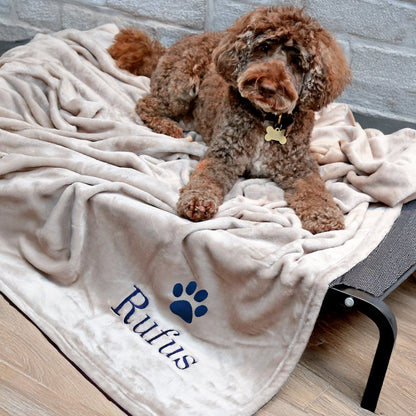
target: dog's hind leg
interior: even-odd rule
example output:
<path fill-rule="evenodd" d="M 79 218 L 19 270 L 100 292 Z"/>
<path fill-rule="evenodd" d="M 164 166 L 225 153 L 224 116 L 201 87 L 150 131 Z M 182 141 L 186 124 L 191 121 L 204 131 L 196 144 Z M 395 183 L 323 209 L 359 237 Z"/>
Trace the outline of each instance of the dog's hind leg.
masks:
<path fill-rule="evenodd" d="M 183 130 L 175 123 L 192 120 L 192 113 L 204 78 L 209 69 L 212 58 L 212 51 L 218 43 L 220 34 L 206 33 L 204 34 L 191 35 L 182 39 L 171 47 L 167 51 L 160 59 L 156 68 L 151 77 L 151 94 L 138 102 L 136 109 L 137 113 L 145 124 L 156 132 L 179 138 L 183 138 Z"/>
<path fill-rule="evenodd" d="M 153 130 L 154 132 L 171 136 L 177 138 L 183 138 L 183 130 L 174 120 L 169 117 L 169 110 L 166 108 L 165 103 L 152 95 L 148 95 L 139 100 L 136 107 L 136 111 L 145 125 Z"/>
<path fill-rule="evenodd" d="M 163 60 L 152 76 L 151 83 L 151 94 L 139 100 L 136 107 L 136 111 L 144 123 L 155 132 L 178 138 L 183 138 L 183 130 L 177 123 L 183 120 L 191 115 L 195 99 L 197 96 L 200 83 L 200 77 L 196 76 L 190 76 L 182 71 L 174 71 L 170 72 L 165 68 L 166 64 Z M 167 60 L 170 60 L 168 55 Z"/>

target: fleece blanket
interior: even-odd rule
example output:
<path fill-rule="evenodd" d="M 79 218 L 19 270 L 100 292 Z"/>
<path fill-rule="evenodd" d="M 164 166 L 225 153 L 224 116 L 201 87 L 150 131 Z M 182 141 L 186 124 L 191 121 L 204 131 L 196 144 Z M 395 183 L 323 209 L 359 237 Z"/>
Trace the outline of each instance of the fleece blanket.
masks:
<path fill-rule="evenodd" d="M 344 273 L 377 246 L 399 214 L 402 203 L 416 196 L 416 132 L 408 129 L 386 136 L 375 130 L 364 130 L 355 122 L 347 105 L 335 103 L 318 114 L 311 145 L 329 189 L 345 214 L 346 229 L 314 235 L 302 229 L 299 220 L 286 203 L 278 186 L 268 179 L 241 179 L 233 188 L 214 219 L 196 224 L 177 216 L 175 206 L 179 192 L 207 148 L 202 141 L 191 142 L 156 134 L 144 127 L 134 110 L 137 99 L 149 92 L 149 80 L 118 69 L 106 51 L 118 29 L 115 25 L 107 25 L 85 32 L 69 30 L 50 35 L 37 35 L 30 43 L 7 52 L 0 60 L 0 290 L 58 346 L 61 351 L 131 415 L 226 416 L 253 414 L 277 392 L 296 365 L 306 345 L 330 281 Z"/>

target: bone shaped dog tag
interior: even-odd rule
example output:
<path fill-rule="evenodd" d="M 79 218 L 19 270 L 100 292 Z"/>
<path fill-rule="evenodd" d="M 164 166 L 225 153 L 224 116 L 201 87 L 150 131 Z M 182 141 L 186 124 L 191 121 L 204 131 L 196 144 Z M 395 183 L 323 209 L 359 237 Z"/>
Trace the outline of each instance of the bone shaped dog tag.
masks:
<path fill-rule="evenodd" d="M 286 131 L 287 130 L 276 128 L 278 129 L 271 127 L 273 126 L 269 126 L 266 129 L 265 141 L 276 141 L 283 145 L 287 142 L 287 139 L 285 135 Z"/>

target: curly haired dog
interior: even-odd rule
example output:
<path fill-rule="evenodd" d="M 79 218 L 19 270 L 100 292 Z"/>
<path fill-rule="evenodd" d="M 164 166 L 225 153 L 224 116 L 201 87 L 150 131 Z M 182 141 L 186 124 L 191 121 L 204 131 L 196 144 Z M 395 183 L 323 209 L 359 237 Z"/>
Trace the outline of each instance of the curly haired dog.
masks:
<path fill-rule="evenodd" d="M 209 147 L 204 157 L 198 164 L 187 185 L 181 189 L 177 209 L 180 215 L 194 221 L 206 220 L 214 216 L 227 193 L 241 175 L 272 178 L 285 192 L 285 198 L 301 220 L 303 227 L 313 233 L 344 228 L 343 216 L 319 174 L 318 165 L 309 150 L 309 141 L 314 122 L 314 113 L 339 96 L 350 81 L 351 73 L 344 55 L 332 36 L 302 10 L 292 7 L 259 8 L 240 18 L 224 32 L 210 32 L 187 36 L 167 49 L 140 31 L 129 29 L 119 32 L 109 51 L 120 67 L 139 75 L 151 76 L 151 93 L 138 102 L 136 110 L 143 122 L 156 132 L 183 139 L 183 131 L 177 122 L 183 122 L 189 127 L 199 132 Z"/>

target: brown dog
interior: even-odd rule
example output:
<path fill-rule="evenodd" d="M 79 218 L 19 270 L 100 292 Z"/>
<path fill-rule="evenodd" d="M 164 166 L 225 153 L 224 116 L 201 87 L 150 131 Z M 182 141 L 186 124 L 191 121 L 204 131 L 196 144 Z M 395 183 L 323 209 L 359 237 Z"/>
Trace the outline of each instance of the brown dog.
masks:
<path fill-rule="evenodd" d="M 257 9 L 237 20 L 235 24 L 223 33 L 203 33 L 186 37 L 167 49 L 140 31 L 124 30 L 119 33 L 109 51 L 120 67 L 139 75 L 151 76 L 151 94 L 138 101 L 136 110 L 143 122 L 156 132 L 183 139 L 183 129 L 176 123 L 183 122 L 201 134 L 209 149 L 194 171 L 188 184 L 181 189 L 177 207 L 179 214 L 194 221 L 207 220 L 215 215 L 226 194 L 241 175 L 246 174 L 257 177 L 270 177 L 284 190 L 286 200 L 300 218 L 304 228 L 314 233 L 344 228 L 343 216 L 319 175 L 318 166 L 309 150 L 309 141 L 314 122 L 314 113 L 339 96 L 350 81 L 351 73 L 343 53 L 332 36 L 301 10 L 293 7 L 270 7 Z"/>

